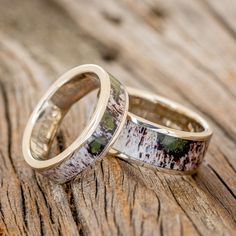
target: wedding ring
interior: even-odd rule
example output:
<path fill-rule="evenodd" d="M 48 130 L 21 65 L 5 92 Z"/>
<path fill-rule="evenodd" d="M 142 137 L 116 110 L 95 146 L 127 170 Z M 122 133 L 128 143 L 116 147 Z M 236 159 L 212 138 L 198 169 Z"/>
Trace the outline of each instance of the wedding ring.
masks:
<path fill-rule="evenodd" d="M 28 122 L 24 133 L 22 147 L 25 160 L 31 167 L 50 179 L 58 183 L 63 183 L 72 179 L 85 169 L 90 166 L 103 157 L 119 135 L 125 123 L 128 109 L 128 95 L 123 85 L 117 80 L 100 67 L 95 65 L 83 65 L 73 69 L 61 76 L 49 89 L 39 102 L 32 114 Z M 55 157 L 49 158 L 49 152 L 54 138 L 61 122 L 73 104 L 80 99 L 85 96 L 90 92 L 99 88 L 99 93 L 97 105 L 91 118 L 82 132 L 71 145 Z"/>
<path fill-rule="evenodd" d="M 144 166 L 154 167 L 165 172 L 179 174 L 190 174 L 194 173 L 202 162 L 210 140 L 212 132 L 207 123 L 201 116 L 183 106 L 164 98 L 151 93 L 132 88 L 128 88 L 129 98 L 129 110 L 126 123 L 117 140 L 113 146 L 113 150 L 119 157 Z"/>

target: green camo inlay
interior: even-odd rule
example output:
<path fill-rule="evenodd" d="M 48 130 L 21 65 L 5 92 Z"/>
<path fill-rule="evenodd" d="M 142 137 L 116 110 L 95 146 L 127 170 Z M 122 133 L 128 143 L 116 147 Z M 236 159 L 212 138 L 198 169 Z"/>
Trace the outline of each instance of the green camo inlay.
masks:
<path fill-rule="evenodd" d="M 162 135 L 159 138 L 161 144 L 167 152 L 173 153 L 177 153 L 184 152 L 188 145 L 188 141 L 187 140 L 179 139 Z"/>
<path fill-rule="evenodd" d="M 110 131 L 114 130 L 115 126 L 115 122 L 112 116 L 107 112 L 104 114 L 103 121 L 103 127 L 107 130 L 112 130 Z"/>
<path fill-rule="evenodd" d="M 106 143 L 106 138 L 102 136 L 98 137 L 97 137 L 90 143 L 89 147 L 90 145 L 90 152 L 93 154 L 97 154 L 101 152 L 103 148 Z"/>

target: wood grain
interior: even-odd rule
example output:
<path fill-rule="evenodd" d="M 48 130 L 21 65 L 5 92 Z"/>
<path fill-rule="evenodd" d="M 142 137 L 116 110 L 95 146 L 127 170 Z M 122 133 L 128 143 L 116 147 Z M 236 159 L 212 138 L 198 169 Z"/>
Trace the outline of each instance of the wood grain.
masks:
<path fill-rule="evenodd" d="M 235 18 L 236 4 L 232 1 L 208 0 L 150 1 L 120 0 L 93 0 L 89 1 L 77 0 L 10 0 L 1 0 L 0 17 L 0 181 L 0 235 L 231 235 L 235 235 L 236 229 L 236 73 L 236 37 Z M 72 183 L 63 186 L 55 185 L 36 173 L 24 162 L 21 150 L 22 134 L 29 115 L 40 97 L 52 82 L 61 74 L 74 66 L 85 63 L 95 63 L 102 66 L 126 84 L 150 90 L 175 100 L 203 114 L 212 126 L 214 134 L 209 150 L 202 166 L 196 175 L 183 177 L 168 175 L 133 165 L 114 157 L 106 156 L 104 160 Z M 85 119 L 84 106 L 71 112 L 61 129 L 59 137 L 60 145 L 67 146 L 75 137 Z"/>

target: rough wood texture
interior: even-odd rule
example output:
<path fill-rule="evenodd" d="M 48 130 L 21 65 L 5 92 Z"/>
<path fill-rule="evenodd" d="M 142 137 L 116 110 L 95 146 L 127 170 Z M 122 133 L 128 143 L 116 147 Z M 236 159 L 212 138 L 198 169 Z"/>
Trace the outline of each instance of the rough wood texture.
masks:
<path fill-rule="evenodd" d="M 231 0 L 180 0 L 150 1 L 120 0 L 93 0 L 89 1 L 75 0 L 1 0 L 0 17 L 0 177 L 0 235 L 171 235 L 235 235 L 236 229 L 236 101 L 236 28 L 235 23 L 236 2 Z M 21 151 L 22 134 L 27 120 L 34 106 L 43 92 L 59 75 L 73 66 L 84 63 L 96 63 L 104 67 L 126 84 L 148 89 L 184 104 L 204 114 L 214 130 L 214 136 L 204 163 L 197 175 L 184 177 L 166 175 L 133 165 L 115 158 L 107 157 L 93 169 L 89 170 L 82 178 L 64 186 L 55 185 L 33 171 L 24 162 Z M 64 126 L 58 140 L 62 139 L 62 144 L 68 143 L 76 135 L 73 130 Z M 83 112 L 72 112 L 70 120 L 79 127 L 78 120 L 83 120 Z"/>

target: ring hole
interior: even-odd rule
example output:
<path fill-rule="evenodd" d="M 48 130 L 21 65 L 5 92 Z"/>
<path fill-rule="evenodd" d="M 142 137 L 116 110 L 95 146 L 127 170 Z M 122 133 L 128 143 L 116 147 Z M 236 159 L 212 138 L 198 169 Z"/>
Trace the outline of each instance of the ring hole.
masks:
<path fill-rule="evenodd" d="M 139 116 L 152 122 L 178 130 L 184 131 L 195 132 L 200 132 L 204 131 L 204 129 L 202 125 L 192 118 L 177 110 L 166 103 L 160 101 L 156 101 L 154 102 L 146 100 L 146 99 L 135 96 L 129 96 L 129 111 Z"/>
<path fill-rule="evenodd" d="M 98 101 L 97 92 L 99 90 L 100 84 L 98 77 L 92 73 L 84 73 L 73 78 L 61 86 L 51 97 L 48 101 L 44 103 L 40 111 L 34 127 L 32 131 L 31 142 L 31 152 L 34 158 L 39 159 L 46 159 L 54 157 L 67 148 L 78 136 L 87 124 L 93 114 Z"/>

